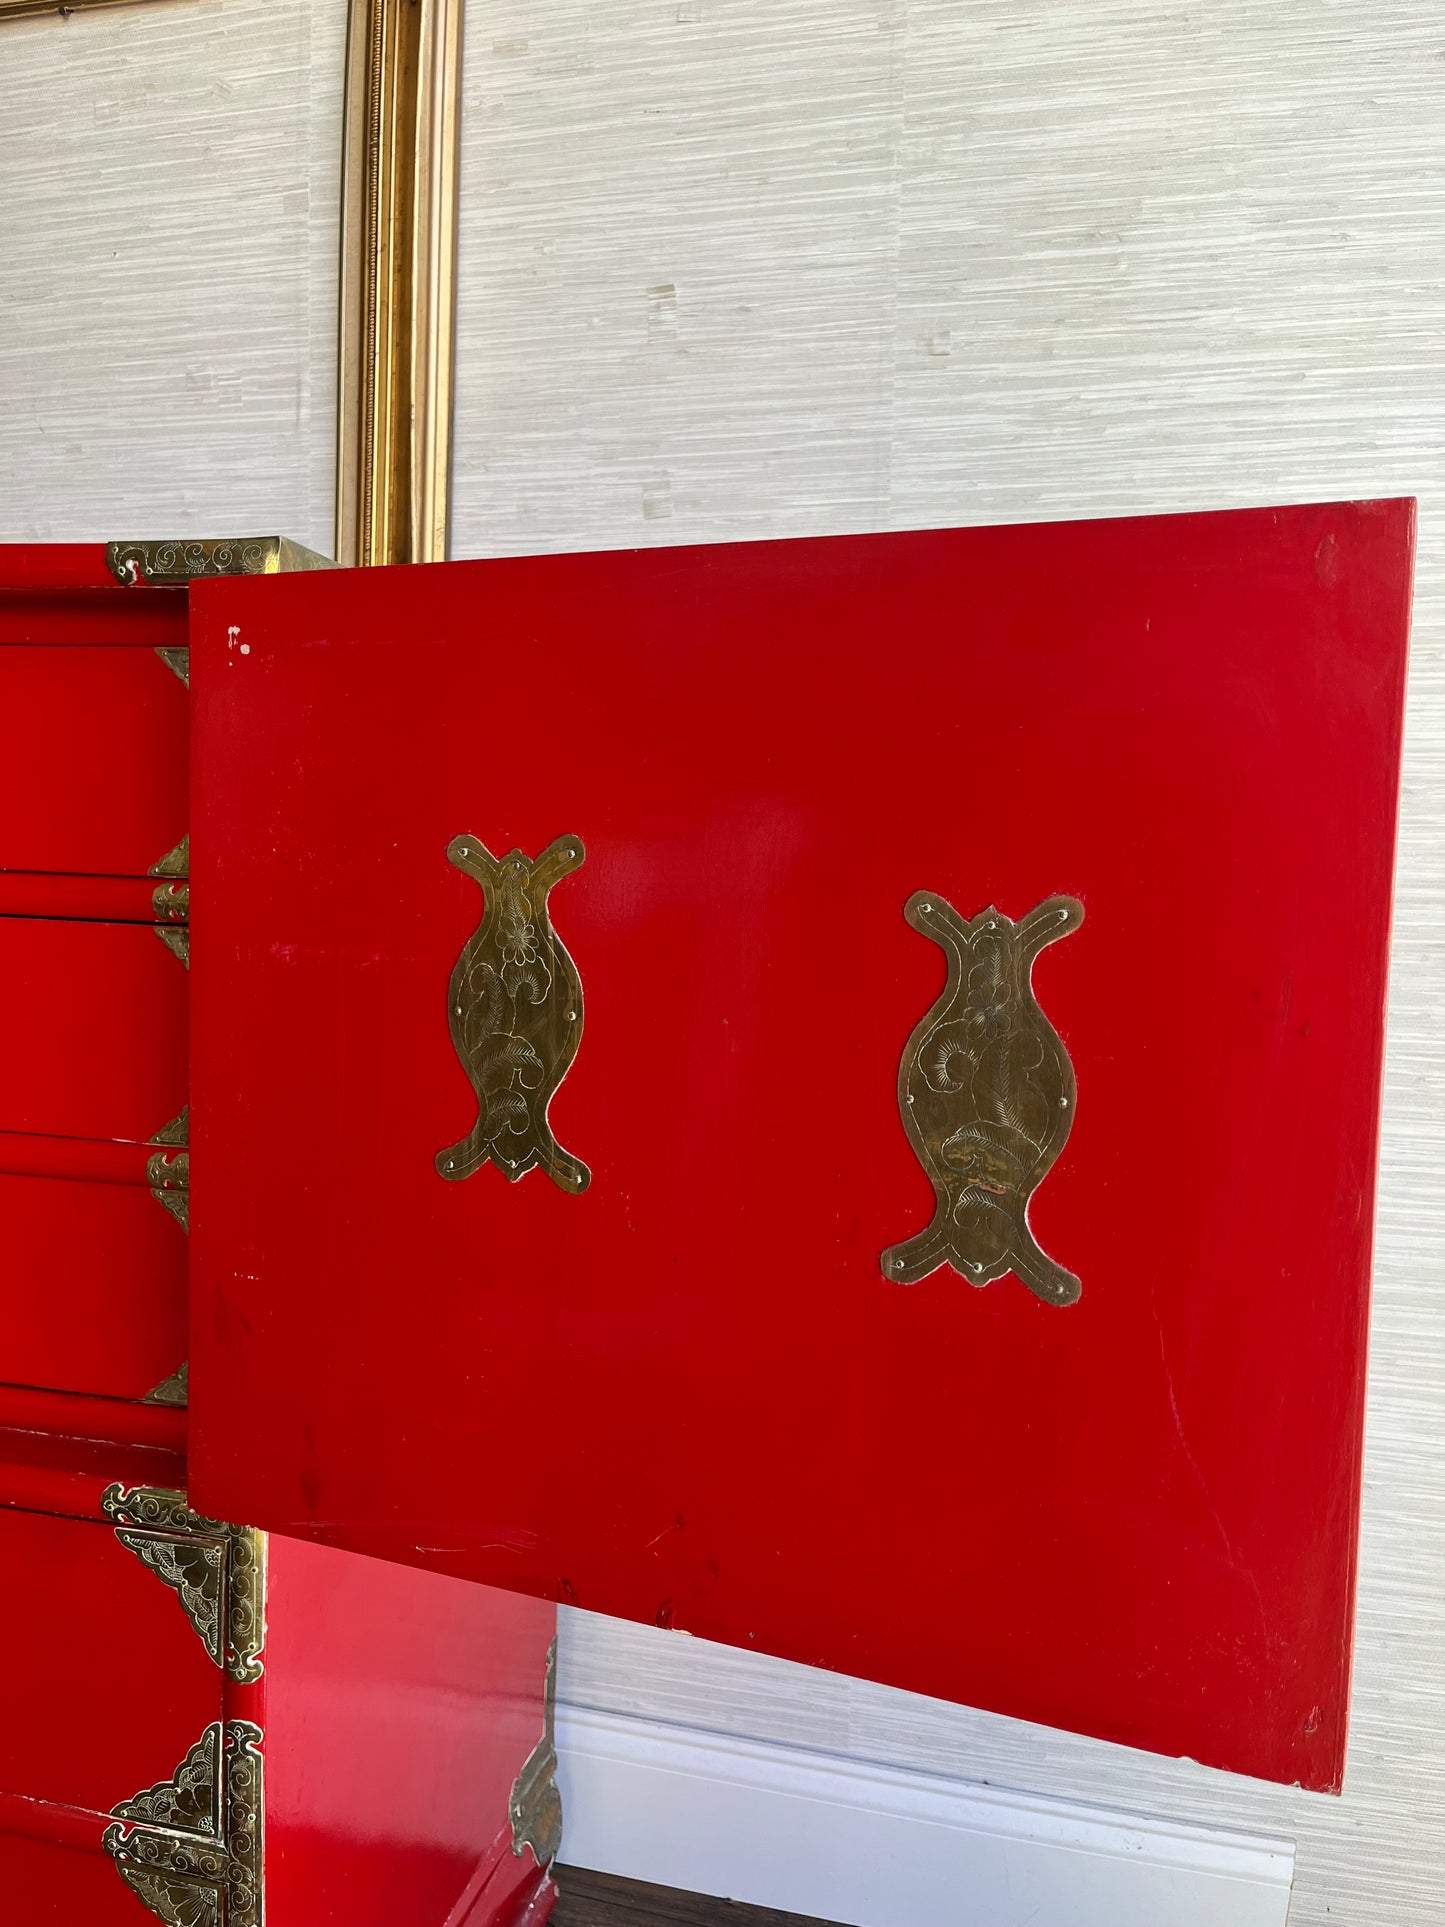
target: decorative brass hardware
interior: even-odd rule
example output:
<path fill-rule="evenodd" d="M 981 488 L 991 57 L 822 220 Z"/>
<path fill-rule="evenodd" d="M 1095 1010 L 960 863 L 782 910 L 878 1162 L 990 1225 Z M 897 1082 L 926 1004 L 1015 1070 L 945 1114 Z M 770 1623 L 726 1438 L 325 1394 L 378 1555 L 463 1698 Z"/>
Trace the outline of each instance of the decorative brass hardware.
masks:
<path fill-rule="evenodd" d="M 437 1154 L 436 1169 L 446 1179 L 465 1180 L 490 1160 L 513 1183 L 537 1164 L 565 1191 L 580 1193 L 591 1183 L 588 1167 L 559 1147 L 547 1121 L 548 1105 L 575 1058 L 583 1027 L 582 985 L 576 967 L 550 924 L 547 898 L 554 885 L 585 861 L 584 847 L 577 836 L 558 837 L 534 862 L 516 848 L 499 861 L 474 836 L 460 835 L 448 845 L 448 859 L 483 887 L 484 911 L 480 926 L 463 950 L 449 980 L 448 1017 L 452 1043 L 479 1100 L 478 1122 L 467 1138 Z"/>
<path fill-rule="evenodd" d="M 188 1106 L 148 1141 L 167 1148 L 152 1153 L 147 1161 L 146 1176 L 153 1197 L 177 1222 L 184 1233 L 189 1234 L 189 1110 Z M 183 1361 L 175 1371 L 146 1394 L 143 1402 L 182 1407 L 188 1406 L 188 1361 Z M 186 848 L 189 839 L 182 839 L 182 843 L 161 862 L 166 863 L 178 858 Z"/>
<path fill-rule="evenodd" d="M 558 1762 L 555 1747 L 555 1707 L 557 1643 L 555 1637 L 549 1645 L 546 1666 L 543 1736 L 522 1767 L 513 1787 L 509 1807 L 512 1830 L 512 1852 L 519 1856 L 529 1845 L 539 1865 L 544 1867 L 553 1860 L 561 1847 L 563 1814 L 560 1795 L 556 1782 Z"/>
<path fill-rule="evenodd" d="M 260 1927 L 262 1911 L 264 1761 L 261 1729 L 249 1720 L 228 1720 L 211 1724 L 170 1778 L 115 1806 L 102 1840 L 126 1883 L 167 1927 Z"/>
<path fill-rule="evenodd" d="M 341 389 L 338 422 L 337 555 L 347 565 L 440 560 L 446 558 L 456 271 L 457 156 L 463 0 L 350 0 L 348 41 L 341 282 Z"/>
<path fill-rule="evenodd" d="M 149 867 L 148 874 L 161 879 L 152 894 L 152 911 L 160 923 L 187 923 L 189 910 L 189 837 L 187 832 L 175 847 Z"/>
<path fill-rule="evenodd" d="M 224 540 L 174 540 L 150 542 L 110 542 L 106 548 L 107 567 L 117 580 L 129 586 L 183 587 L 196 578 L 306 571 L 333 567 L 331 560 L 287 538 L 275 536 Z M 154 652 L 189 688 L 189 646 L 161 647 Z M 160 933 L 163 940 L 188 967 L 189 938 Z"/>
<path fill-rule="evenodd" d="M 977 1286 L 1012 1271 L 1027 1287 L 1048 1304 L 1068 1305 L 1080 1297 L 1080 1280 L 1043 1254 L 1027 1224 L 1027 1202 L 1062 1150 L 1072 1126 L 1076 1095 L 1074 1074 L 1067 1050 L 1035 1000 L 1030 976 L 1037 952 L 1080 926 L 1083 906 L 1072 897 L 1052 896 L 1017 924 L 991 907 L 966 921 L 937 893 L 918 892 L 904 906 L 908 923 L 941 946 L 949 963 L 945 990 L 913 1032 L 904 1051 L 898 1078 L 898 1102 L 905 1131 L 936 1192 L 936 1213 L 930 1228 L 881 1254 L 884 1277 L 910 1285 L 947 1262 Z"/>
<path fill-rule="evenodd" d="M 152 924 L 150 927 L 163 944 L 175 955 L 185 968 L 189 968 L 190 935 L 188 926 L 161 924 Z"/>
<path fill-rule="evenodd" d="M 126 1488 L 116 1482 L 102 1493 L 102 1511 L 115 1527 L 117 1538 L 177 1594 L 183 1609 L 213 1661 L 237 1682 L 252 1683 L 262 1676 L 264 1637 L 264 1536 L 257 1532 L 210 1519 L 189 1510 L 182 1492 L 147 1487 Z"/>
<path fill-rule="evenodd" d="M 175 1371 L 146 1394 L 142 1402 L 185 1408 L 188 1404 L 188 1362 L 184 1361 Z"/>
<path fill-rule="evenodd" d="M 164 1148 L 151 1154 L 146 1164 L 146 1180 L 156 1201 L 173 1216 L 185 1232 L 189 1233 L 189 1156 L 188 1152 L 189 1110 L 188 1105 L 148 1141 Z"/>
<path fill-rule="evenodd" d="M 158 921 L 182 924 L 188 922 L 189 902 L 189 882 L 187 878 L 158 884 L 152 893 L 152 911 Z"/>
<path fill-rule="evenodd" d="M 157 885 L 152 895 L 152 910 L 158 921 L 153 927 L 157 935 L 188 970 L 189 964 L 189 837 L 187 832 L 176 846 L 151 867 L 148 874 L 166 879 Z M 187 657 L 187 666 L 182 678 L 188 683 L 188 654 L 188 650 L 168 652 Z"/>
<path fill-rule="evenodd" d="M 330 560 L 282 536 L 222 540 L 178 540 L 147 542 L 113 542 L 106 545 L 106 565 L 117 580 L 130 586 L 182 586 L 197 578 L 265 574 L 325 569 L 333 566 Z"/>

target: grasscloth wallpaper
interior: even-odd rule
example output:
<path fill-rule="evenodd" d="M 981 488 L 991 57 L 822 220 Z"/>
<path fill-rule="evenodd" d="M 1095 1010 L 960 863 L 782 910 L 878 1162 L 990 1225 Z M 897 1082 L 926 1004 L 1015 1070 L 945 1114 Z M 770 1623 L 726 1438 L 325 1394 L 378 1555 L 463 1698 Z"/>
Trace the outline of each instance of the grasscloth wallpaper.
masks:
<path fill-rule="evenodd" d="M 0 22 L 0 540 L 54 540 L 282 532 L 330 554 L 333 544 L 336 301 L 345 0 L 161 0 L 116 10 Z"/>
<path fill-rule="evenodd" d="M 1445 1584 L 1445 1283 L 1441 1263 L 1445 1129 L 1445 314 L 1445 20 L 1424 0 L 1212 0 L 608 0 L 472 0 L 468 24 L 454 550 L 461 555 L 1187 509 L 1395 493 L 1421 496 L 1421 542 L 1395 941 L 1352 1753 L 1341 1800 L 1267 1787 L 574 1612 L 566 1618 L 562 1692 L 569 1699 L 1297 1838 L 1296 1927 L 1414 1927 L 1445 1915 L 1445 1665 L 1439 1633 Z"/>
<path fill-rule="evenodd" d="M 1445 425 L 1445 24 L 1424 0 L 605 0 L 468 0 L 454 552 L 462 555 L 1149 511 L 1403 492 L 1421 496 L 1421 545 L 1395 941 L 1352 1753 L 1343 1798 L 1306 1797 L 578 1613 L 567 1615 L 562 1686 L 568 1699 L 1298 1839 L 1295 1927 L 1416 1927 L 1445 1914 L 1445 1656 L 1445 1282 L 1441 1262 L 1445 1131 Z M 0 26 L 0 533 L 11 539 L 281 530 L 330 548 L 337 205 L 344 0 L 163 0 L 163 4 Z"/>

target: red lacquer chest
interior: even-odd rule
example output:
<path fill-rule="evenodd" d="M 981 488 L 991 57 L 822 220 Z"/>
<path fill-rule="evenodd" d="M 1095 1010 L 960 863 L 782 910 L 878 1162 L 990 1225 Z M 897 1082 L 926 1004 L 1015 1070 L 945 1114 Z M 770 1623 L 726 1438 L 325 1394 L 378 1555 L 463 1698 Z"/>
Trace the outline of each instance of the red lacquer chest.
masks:
<path fill-rule="evenodd" d="M 0 665 L 8 746 L 0 959 L 16 1033 L 0 1074 L 0 1195 L 20 1316 L 0 1345 L 0 1422 L 11 1428 L 15 1641 L 47 1656 L 85 1637 L 36 1590 L 48 1565 L 116 1606 L 159 1671 L 185 1628 L 178 1561 L 219 1571 L 211 1648 L 189 1643 L 154 1705 L 110 1679 L 130 1726 L 77 1767 L 27 1699 L 0 1771 L 0 1859 L 41 1918 L 159 1912 L 151 1862 L 203 1838 L 157 1813 L 198 1775 L 210 1787 L 206 1869 L 161 1867 L 298 1927 L 343 1893 L 347 1920 L 499 1923 L 546 1913 L 553 1820 L 541 1673 L 557 1599 L 1276 1779 L 1336 1788 L 1343 1773 L 1388 920 L 1413 525 L 1408 502 L 353 571 L 314 571 L 285 543 L 14 552 L 0 564 Z M 269 1572 L 262 1677 L 227 1652 L 227 1598 Z M 424 1652 L 469 1710 L 445 1743 L 425 1714 Z M 486 1794 L 467 1821 L 446 1806 L 457 1775 Z M 371 1745 L 378 1705 L 398 1743 Z"/>
<path fill-rule="evenodd" d="M 218 1927 L 309 1927 L 331 1918 L 372 1927 L 505 1927 L 546 1917 L 558 1823 L 547 1695 L 554 1610 L 533 1600 L 201 1517 L 186 1502 L 189 1175 L 188 580 L 200 567 L 279 565 L 297 558 L 283 543 L 223 550 L 195 545 L 164 587 L 103 548 L 0 550 L 0 972 L 8 1020 L 0 1071 L 0 1224 L 6 1265 L 0 1363 L 0 1638 L 9 1657 L 0 1709 L 0 1881 L 6 1918 L 38 1923 L 216 1922 Z"/>

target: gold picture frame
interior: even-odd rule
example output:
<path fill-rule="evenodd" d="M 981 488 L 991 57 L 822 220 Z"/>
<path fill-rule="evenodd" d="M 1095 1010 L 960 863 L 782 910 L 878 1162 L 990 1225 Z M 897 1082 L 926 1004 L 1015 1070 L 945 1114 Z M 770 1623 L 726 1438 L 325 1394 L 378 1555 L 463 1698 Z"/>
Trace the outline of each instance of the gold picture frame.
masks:
<path fill-rule="evenodd" d="M 335 555 L 343 565 L 444 560 L 448 542 L 456 285 L 459 115 L 464 0 L 348 0 L 340 263 Z M 153 0 L 0 0 L 2 21 L 157 3 Z"/>
<path fill-rule="evenodd" d="M 457 248 L 458 146 L 463 0 L 350 0 L 342 220 L 336 554 L 343 565 L 442 560 L 447 552 Z"/>

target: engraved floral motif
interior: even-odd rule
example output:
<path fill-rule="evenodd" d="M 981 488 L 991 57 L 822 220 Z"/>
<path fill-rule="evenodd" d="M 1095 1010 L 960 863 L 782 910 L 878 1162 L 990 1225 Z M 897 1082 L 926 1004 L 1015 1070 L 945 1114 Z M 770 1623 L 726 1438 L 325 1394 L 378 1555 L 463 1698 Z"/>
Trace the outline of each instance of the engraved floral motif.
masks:
<path fill-rule="evenodd" d="M 259 1927 L 261 1912 L 262 1840 L 262 1731 L 249 1720 L 214 1722 L 185 1756 L 174 1776 L 117 1805 L 102 1840 L 125 1882 L 167 1927 Z"/>
<path fill-rule="evenodd" d="M 474 837 L 462 834 L 448 845 L 448 859 L 482 886 L 484 902 L 483 920 L 458 959 L 449 983 L 448 1018 L 452 1043 L 478 1098 L 478 1121 L 468 1137 L 438 1153 L 435 1167 L 445 1179 L 464 1180 L 490 1161 L 513 1183 L 538 1165 L 565 1191 L 581 1193 L 591 1180 L 587 1166 L 558 1146 L 546 1116 L 550 1102 L 575 1057 L 583 1027 L 582 985 L 574 963 L 549 923 L 547 903 L 552 886 L 583 863 L 585 853 L 579 837 L 559 837 L 534 862 L 517 849 L 498 860 Z"/>
<path fill-rule="evenodd" d="M 125 584 L 178 585 L 199 577 L 269 573 L 275 571 L 279 544 L 275 537 L 220 541 L 196 540 L 108 544 L 106 561 L 112 574 Z"/>
<path fill-rule="evenodd" d="M 252 1683 L 262 1676 L 264 1635 L 264 1541 L 258 1533 L 207 1518 L 188 1509 L 183 1493 L 157 1488 L 127 1488 L 117 1483 L 107 1487 L 101 1498 L 102 1510 L 115 1527 L 117 1538 L 175 1593 L 212 1660 L 240 1683 Z"/>
<path fill-rule="evenodd" d="M 178 1115 L 153 1135 L 149 1142 L 164 1148 L 150 1153 L 146 1167 L 146 1180 L 156 1201 L 173 1216 L 188 1235 L 189 1229 L 189 1107 L 185 1106 Z"/>
<path fill-rule="evenodd" d="M 1080 1296 L 1080 1281 L 1042 1252 L 1027 1222 L 1028 1200 L 1064 1147 L 1075 1115 L 1075 1082 L 1067 1050 L 1034 998 L 1030 973 L 1039 950 L 1079 927 L 1084 909 L 1073 897 L 1051 897 L 1017 924 L 991 907 L 966 921 L 937 893 L 918 892 L 904 911 L 910 925 L 942 946 L 949 964 L 944 992 L 914 1031 L 903 1054 L 898 1083 L 899 1109 L 907 1135 L 936 1192 L 936 1214 L 928 1229 L 882 1253 L 883 1275 L 897 1282 L 914 1283 L 947 1262 L 977 1286 L 1011 1271 L 1046 1303 L 1065 1306 Z"/>

